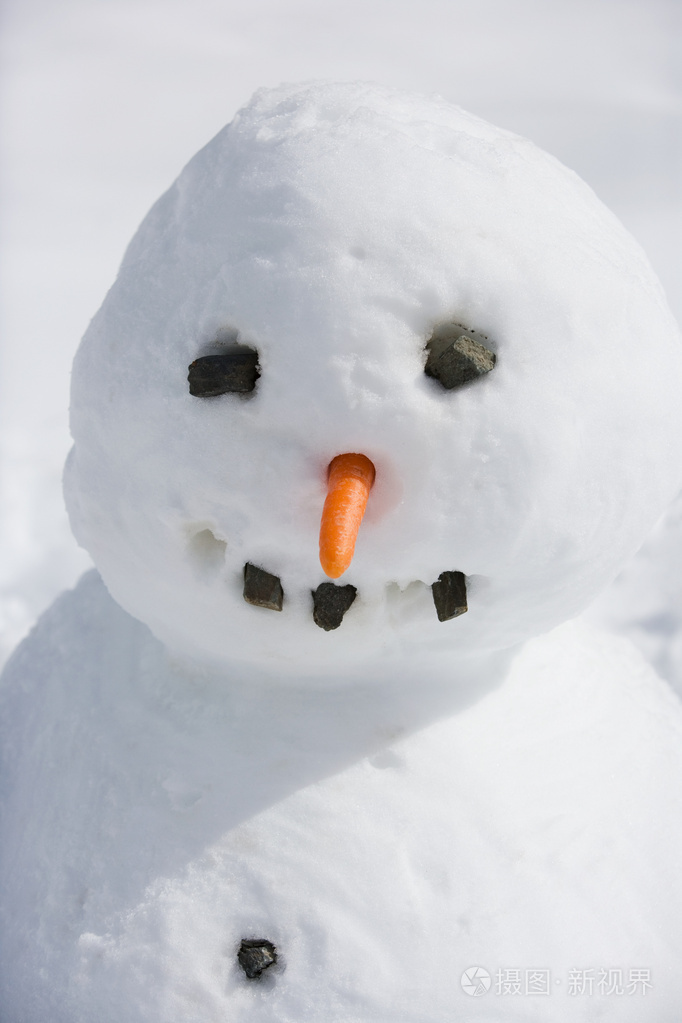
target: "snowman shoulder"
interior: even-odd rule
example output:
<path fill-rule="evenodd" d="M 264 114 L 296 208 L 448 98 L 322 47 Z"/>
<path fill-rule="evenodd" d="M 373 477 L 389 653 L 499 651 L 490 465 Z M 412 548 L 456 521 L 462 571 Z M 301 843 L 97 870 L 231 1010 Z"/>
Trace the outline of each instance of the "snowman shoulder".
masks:
<path fill-rule="evenodd" d="M 0 679 L 0 711 L 3 731 L 9 736 L 30 727 L 40 717 L 47 718 L 51 713 L 59 720 L 61 700 L 65 712 L 72 714 L 76 703 L 89 704 L 98 682 L 108 675 L 120 675 L 130 669 L 129 656 L 133 646 L 139 647 L 142 636 L 147 630 L 123 611 L 110 596 L 98 572 L 93 569 L 82 576 L 75 588 L 60 595 L 42 616 L 8 661 Z"/>

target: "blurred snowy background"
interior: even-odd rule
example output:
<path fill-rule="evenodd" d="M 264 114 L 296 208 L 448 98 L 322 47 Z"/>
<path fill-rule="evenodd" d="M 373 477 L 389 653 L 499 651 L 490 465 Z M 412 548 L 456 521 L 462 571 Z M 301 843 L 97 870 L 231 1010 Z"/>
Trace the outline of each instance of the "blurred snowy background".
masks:
<path fill-rule="evenodd" d="M 70 363 L 78 341 L 113 280 L 125 246 L 146 211 L 198 148 L 225 124 L 258 86 L 313 78 L 366 79 L 424 93 L 437 93 L 487 119 L 533 139 L 583 176 L 643 245 L 662 281 L 677 317 L 682 320 L 682 53 L 682 6 L 678 0 L 342 0 L 28 0 L 5 0 L 2 16 L 2 265 L 0 583 L 0 656 L 3 660 L 55 595 L 74 581 L 90 562 L 71 537 L 61 497 L 61 468 L 69 446 L 67 413 Z M 682 690 L 682 504 L 680 500 L 588 616 L 631 636 L 658 669 Z"/>

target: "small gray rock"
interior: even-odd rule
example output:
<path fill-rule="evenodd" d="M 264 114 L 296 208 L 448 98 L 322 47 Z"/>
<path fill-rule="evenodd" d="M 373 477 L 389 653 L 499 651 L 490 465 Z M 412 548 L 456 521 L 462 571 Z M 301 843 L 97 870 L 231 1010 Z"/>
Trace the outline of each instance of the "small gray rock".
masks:
<path fill-rule="evenodd" d="M 357 594 L 357 588 L 349 584 L 342 586 L 329 582 L 324 582 L 319 585 L 316 590 L 312 592 L 314 605 L 313 610 L 313 619 L 318 626 L 326 631 L 334 630 L 341 625 L 344 615 L 354 601 Z"/>
<path fill-rule="evenodd" d="M 496 355 L 479 342 L 465 334 L 461 334 L 457 337 L 433 337 L 427 344 L 428 357 L 425 367 L 425 373 L 439 381 L 444 388 L 451 389 L 462 385 L 491 371 L 496 363 Z"/>
<path fill-rule="evenodd" d="M 282 611 L 283 599 L 283 589 L 279 578 L 247 562 L 244 567 L 244 584 L 243 595 L 245 600 L 251 604 L 278 611 Z"/>
<path fill-rule="evenodd" d="M 462 572 L 454 571 L 447 571 L 440 574 L 438 581 L 432 584 L 433 597 L 439 621 L 447 621 L 464 613 L 468 610 L 466 587 L 466 577 Z"/>
<path fill-rule="evenodd" d="M 256 979 L 269 967 L 277 962 L 277 950 L 273 943 L 266 939 L 260 938 L 256 939 L 242 939 L 237 955 L 238 961 L 248 979 Z"/>

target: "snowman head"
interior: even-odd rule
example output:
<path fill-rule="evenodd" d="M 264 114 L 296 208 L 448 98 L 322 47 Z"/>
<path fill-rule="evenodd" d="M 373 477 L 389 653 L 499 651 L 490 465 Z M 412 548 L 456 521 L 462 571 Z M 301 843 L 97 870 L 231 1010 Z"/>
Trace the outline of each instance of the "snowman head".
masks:
<path fill-rule="evenodd" d="M 90 551 L 114 598 L 175 650 L 212 661 L 262 661 L 301 675 L 392 657 L 474 653 L 511 646 L 578 613 L 636 548 L 681 482 L 674 438 L 682 425 L 682 363 L 678 335 L 659 286 L 639 247 L 578 177 L 527 141 L 489 125 L 442 100 L 405 96 L 372 85 L 322 83 L 263 90 L 192 161 L 150 212 L 127 251 L 120 274 L 83 340 L 74 364 L 72 410 L 74 445 L 66 471 L 66 499 L 77 538 Z M 351 561 L 330 581 L 320 563 L 318 539 L 330 465 L 341 454 L 366 460 L 375 476 Z"/>

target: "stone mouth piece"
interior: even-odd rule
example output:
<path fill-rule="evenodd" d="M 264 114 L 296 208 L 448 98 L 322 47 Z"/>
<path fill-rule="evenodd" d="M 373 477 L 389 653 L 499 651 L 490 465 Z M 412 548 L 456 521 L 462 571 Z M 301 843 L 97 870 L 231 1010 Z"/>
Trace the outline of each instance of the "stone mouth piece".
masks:
<path fill-rule="evenodd" d="M 447 571 L 440 574 L 438 581 L 432 584 L 432 592 L 438 618 L 441 622 L 450 620 L 466 612 L 468 608 L 466 586 L 466 576 L 460 571 Z"/>
<path fill-rule="evenodd" d="M 278 611 L 282 610 L 284 594 L 280 578 L 250 563 L 246 563 L 244 567 L 244 581 L 243 596 L 247 602 L 256 606 Z"/>
<path fill-rule="evenodd" d="M 313 620 L 317 626 L 328 632 L 339 628 L 346 613 L 356 599 L 358 589 L 351 584 L 339 585 L 332 582 L 323 582 L 312 592 L 313 604 Z M 434 604 L 439 621 L 444 623 L 468 611 L 466 575 L 459 571 L 444 571 L 431 587 Z M 282 611 L 284 594 L 280 578 L 250 563 L 244 565 L 244 579 L 243 596 L 248 603 L 271 610 Z"/>
<path fill-rule="evenodd" d="M 323 582 L 312 592 L 313 600 L 313 617 L 315 624 L 326 631 L 332 631 L 340 626 L 344 616 L 356 598 L 357 588 L 349 584 L 341 586 L 330 582 Z"/>
<path fill-rule="evenodd" d="M 242 939 L 237 956 L 239 964 L 248 978 L 252 980 L 260 977 L 265 970 L 277 962 L 278 957 L 275 945 L 267 939 L 261 938 L 254 939 Z"/>

